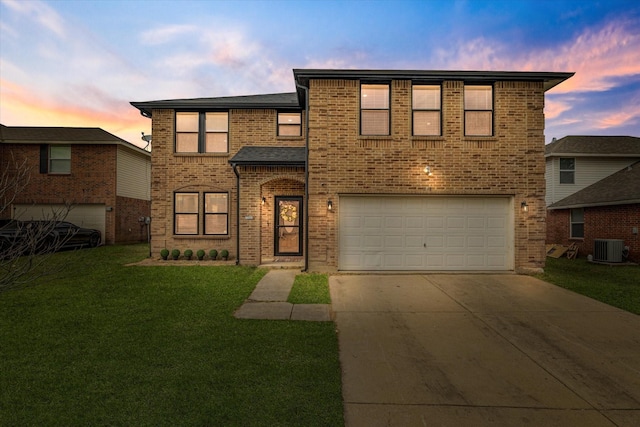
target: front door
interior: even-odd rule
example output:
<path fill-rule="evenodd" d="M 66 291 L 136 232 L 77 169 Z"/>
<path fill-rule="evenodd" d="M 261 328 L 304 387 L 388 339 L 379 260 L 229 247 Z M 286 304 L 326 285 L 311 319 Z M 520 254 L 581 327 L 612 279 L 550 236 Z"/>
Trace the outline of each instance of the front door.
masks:
<path fill-rule="evenodd" d="M 275 238 L 275 256 L 298 256 L 302 255 L 302 217 L 302 197 L 290 196 L 276 196 L 275 201 L 276 207 L 275 212 L 276 217 L 274 222 L 275 226 L 274 234 Z"/>

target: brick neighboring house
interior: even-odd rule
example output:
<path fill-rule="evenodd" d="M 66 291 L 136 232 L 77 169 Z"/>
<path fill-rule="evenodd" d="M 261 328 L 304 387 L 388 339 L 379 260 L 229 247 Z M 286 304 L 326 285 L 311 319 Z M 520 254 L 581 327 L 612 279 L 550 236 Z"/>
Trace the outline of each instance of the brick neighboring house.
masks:
<path fill-rule="evenodd" d="M 640 138 L 628 136 L 567 136 L 551 143 L 545 148 L 547 195 L 547 243 L 578 244 L 580 256 L 594 254 L 594 239 L 621 239 L 629 249 L 629 259 L 640 260 L 640 239 L 637 234 L 640 227 Z"/>
<path fill-rule="evenodd" d="M 0 214 L 5 219 L 9 218 L 26 220 L 51 218 L 53 212 L 64 208 L 65 204 L 73 205 L 65 220 L 83 227 L 99 229 L 102 234 L 102 244 L 143 242 L 147 240 L 146 226 L 138 219 L 150 216 L 150 186 L 151 164 L 150 153 L 119 138 L 99 128 L 39 127 L 5 126 L 0 124 L 0 163 L 4 166 L 19 163 L 26 159 L 30 174 L 29 182 L 24 190 L 17 195 L 10 208 Z"/>
<path fill-rule="evenodd" d="M 297 92 L 266 95 L 131 102 L 144 116 L 152 118 L 152 132 L 154 140 L 152 190 L 152 252 L 157 255 L 162 248 L 228 249 L 240 264 L 252 265 L 299 257 L 305 269 L 372 270 L 497 270 L 536 271 L 545 263 L 544 92 L 571 77 L 573 73 L 452 71 L 344 70 L 297 69 L 293 71 Z"/>

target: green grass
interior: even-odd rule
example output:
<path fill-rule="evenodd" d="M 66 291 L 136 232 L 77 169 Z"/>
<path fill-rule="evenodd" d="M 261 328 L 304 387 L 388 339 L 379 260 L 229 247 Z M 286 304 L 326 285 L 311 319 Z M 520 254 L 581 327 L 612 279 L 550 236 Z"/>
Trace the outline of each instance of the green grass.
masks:
<path fill-rule="evenodd" d="M 0 294 L 0 425 L 132 425 L 141 426 L 194 425 L 255 426 L 324 426 L 343 425 L 339 357 L 334 324 L 327 322 L 237 320 L 231 315 L 249 295 L 266 271 L 254 268 L 230 266 L 123 266 L 146 257 L 147 245 L 105 247 L 57 254 L 56 258 L 67 263 L 65 271 L 33 286 Z"/>
<path fill-rule="evenodd" d="M 608 304 L 636 314 L 640 314 L 640 266 L 612 266 L 589 263 L 584 259 L 579 258 L 572 260 L 565 258 L 556 259 L 548 257 L 546 261 L 545 273 L 536 276 L 541 279 Z"/>
<path fill-rule="evenodd" d="M 328 281 L 328 276 L 325 274 L 299 274 L 296 277 L 291 291 L 288 298 L 288 302 L 295 304 L 330 304 L 331 302 Z"/>

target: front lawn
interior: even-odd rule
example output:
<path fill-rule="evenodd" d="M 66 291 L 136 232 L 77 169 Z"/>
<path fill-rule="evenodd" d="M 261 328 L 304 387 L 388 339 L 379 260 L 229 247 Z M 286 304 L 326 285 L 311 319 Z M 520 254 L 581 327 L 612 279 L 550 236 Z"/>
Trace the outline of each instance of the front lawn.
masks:
<path fill-rule="evenodd" d="M 288 302 L 295 304 L 330 304 L 331 302 L 328 280 L 327 274 L 307 273 L 309 274 L 298 274 L 295 279 L 294 283 L 288 298 Z"/>
<path fill-rule="evenodd" d="M 231 314 L 250 294 L 265 271 L 248 267 L 158 266 L 123 266 L 146 257 L 147 245 L 103 247 L 54 255 L 68 263 L 65 271 L 31 287 L 0 294 L 0 425 L 116 425 L 161 426 L 165 425 L 310 426 L 343 425 L 340 370 L 335 326 L 330 322 L 237 320 Z"/>
<path fill-rule="evenodd" d="M 555 259 L 548 256 L 546 260 L 545 273 L 537 276 L 541 279 L 554 284 L 633 313 L 640 314 L 640 266 L 613 266 L 589 263 L 584 259 L 578 259 L 570 260 L 566 258 Z"/>

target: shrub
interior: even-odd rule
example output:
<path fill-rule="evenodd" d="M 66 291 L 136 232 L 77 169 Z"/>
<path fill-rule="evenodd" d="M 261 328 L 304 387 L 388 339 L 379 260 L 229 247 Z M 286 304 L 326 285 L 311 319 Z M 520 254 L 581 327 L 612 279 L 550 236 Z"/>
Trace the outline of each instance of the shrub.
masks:
<path fill-rule="evenodd" d="M 186 249 L 184 253 L 185 258 L 189 260 L 191 259 L 193 255 L 193 251 L 190 249 Z"/>
<path fill-rule="evenodd" d="M 163 260 L 167 260 L 167 259 L 169 255 L 169 250 L 165 248 L 160 251 L 160 254 Z"/>
<path fill-rule="evenodd" d="M 224 260 L 228 259 L 229 255 L 229 254 L 228 250 L 224 249 L 220 251 L 220 257 Z"/>
<path fill-rule="evenodd" d="M 205 251 L 201 249 L 197 251 L 196 254 L 198 260 L 203 260 L 203 259 L 205 255 Z"/>
<path fill-rule="evenodd" d="M 180 254 L 180 250 L 176 249 L 174 249 L 171 251 L 171 255 L 174 260 L 177 260 L 179 258 Z"/>
<path fill-rule="evenodd" d="M 216 260 L 218 256 L 218 251 L 215 249 L 211 249 L 209 253 L 209 256 L 211 260 Z"/>

